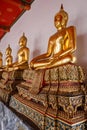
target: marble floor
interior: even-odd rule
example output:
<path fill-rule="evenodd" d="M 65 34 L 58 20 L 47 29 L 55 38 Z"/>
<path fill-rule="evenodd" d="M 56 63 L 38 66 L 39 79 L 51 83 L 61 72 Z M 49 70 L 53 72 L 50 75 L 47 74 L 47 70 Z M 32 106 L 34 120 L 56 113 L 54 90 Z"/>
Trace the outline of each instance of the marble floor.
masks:
<path fill-rule="evenodd" d="M 0 130 L 34 130 L 32 127 L 27 124 L 26 124 L 21 120 L 10 110 L 9 111 L 9 107 L 8 109 L 0 100 Z"/>

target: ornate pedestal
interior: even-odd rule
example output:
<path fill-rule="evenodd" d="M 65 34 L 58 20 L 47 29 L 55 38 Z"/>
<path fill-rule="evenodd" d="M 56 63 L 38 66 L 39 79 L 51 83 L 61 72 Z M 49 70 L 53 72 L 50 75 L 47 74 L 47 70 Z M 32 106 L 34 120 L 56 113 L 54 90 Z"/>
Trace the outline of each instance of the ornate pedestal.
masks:
<path fill-rule="evenodd" d="M 6 103 L 8 103 L 10 99 L 11 95 L 12 95 L 16 92 L 17 92 L 16 86 L 19 82 L 20 84 L 20 82 L 23 78 L 22 77 L 23 71 L 19 70 L 15 70 L 17 71 L 6 72 L 8 71 L 3 71 L 2 74 L 2 78 L 0 80 L 0 96 L 1 100 L 5 102 Z"/>
<path fill-rule="evenodd" d="M 65 64 L 67 65 L 60 66 L 52 69 L 48 69 L 43 71 L 39 71 L 25 70 L 23 77 L 25 81 L 20 84 L 17 85 L 18 93 L 11 97 L 10 104 L 10 106 L 20 113 L 26 116 L 30 119 L 36 124 L 37 124 L 40 129 L 41 130 L 86 130 L 87 121 L 87 117 L 86 114 L 87 108 L 86 93 L 87 89 L 84 83 L 85 78 L 84 75 L 82 68 L 73 64 Z"/>

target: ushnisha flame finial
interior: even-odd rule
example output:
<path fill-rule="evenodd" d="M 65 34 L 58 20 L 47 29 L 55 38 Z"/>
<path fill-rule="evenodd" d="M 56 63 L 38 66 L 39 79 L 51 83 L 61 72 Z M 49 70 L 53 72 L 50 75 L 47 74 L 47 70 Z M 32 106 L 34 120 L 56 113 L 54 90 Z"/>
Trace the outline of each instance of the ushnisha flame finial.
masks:
<path fill-rule="evenodd" d="M 23 31 L 23 36 L 25 36 L 25 33 Z"/>
<path fill-rule="evenodd" d="M 8 44 L 8 46 L 6 50 L 6 52 L 9 52 L 7 51 L 12 52 L 12 50 L 10 46 L 10 44 Z"/>
<path fill-rule="evenodd" d="M 64 9 L 63 5 L 62 3 L 59 11 L 55 16 L 55 18 L 60 15 L 61 17 L 67 21 L 68 21 L 68 14 Z"/>
<path fill-rule="evenodd" d="M 61 4 L 61 11 L 63 8 L 63 4 Z"/>

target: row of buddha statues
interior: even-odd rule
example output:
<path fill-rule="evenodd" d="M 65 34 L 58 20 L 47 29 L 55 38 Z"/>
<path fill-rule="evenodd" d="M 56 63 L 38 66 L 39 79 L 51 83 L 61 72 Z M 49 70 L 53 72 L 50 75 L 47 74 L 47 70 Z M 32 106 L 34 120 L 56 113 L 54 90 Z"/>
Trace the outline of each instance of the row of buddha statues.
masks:
<path fill-rule="evenodd" d="M 38 56 L 31 60 L 29 64 L 28 64 L 30 52 L 29 48 L 27 46 L 27 39 L 25 35 L 23 33 L 23 35 L 19 40 L 20 50 L 19 48 L 17 55 L 18 59 L 17 61 L 13 63 L 12 50 L 9 44 L 8 47 L 6 50 L 6 54 L 5 65 L 2 65 L 2 54 L 0 51 L 0 65 L 1 69 L 10 71 L 13 70 L 22 69 L 26 69 L 28 67 L 35 70 L 42 69 L 51 68 L 62 65 L 68 63 L 74 63 L 76 61 L 76 57 L 72 55 L 74 54 L 73 53 L 76 49 L 76 30 L 74 26 L 72 26 L 66 27 L 68 19 L 68 15 L 67 12 L 64 11 L 63 6 L 62 4 L 61 7 L 58 13 L 55 15 L 54 20 L 54 24 L 58 31 L 49 38 L 47 52 L 44 54 Z"/>
<path fill-rule="evenodd" d="M 29 59 L 30 55 L 30 50 L 27 46 L 27 38 L 23 32 L 23 36 L 19 39 L 19 45 L 20 47 L 17 53 L 17 61 L 13 62 L 12 50 L 9 44 L 5 52 L 6 56 L 5 61 L 5 65 L 2 64 L 2 53 L 0 53 L 0 70 L 5 70 L 0 73 L 1 78 L 0 79 L 0 99 L 1 99 L 11 107 L 21 114 L 25 115 L 25 116 L 31 120 L 43 130 L 47 129 L 46 130 L 50 129 L 55 130 L 59 129 L 66 130 L 72 130 L 70 129 L 77 130 L 81 130 L 79 129 L 85 130 L 85 121 L 87 125 L 87 86 L 85 82 L 85 76 L 82 68 L 81 67 L 74 64 L 72 64 L 76 62 L 76 58 L 73 54 L 76 49 L 76 27 L 72 26 L 67 27 L 68 16 L 67 12 L 63 10 L 63 5 L 61 5 L 59 12 L 55 15 L 54 20 L 54 24 L 58 31 L 49 38 L 47 52 L 34 58 L 30 61 Z M 60 125 L 59 121 L 63 121 L 64 122 Z M 65 121 L 65 126 L 64 124 Z"/>

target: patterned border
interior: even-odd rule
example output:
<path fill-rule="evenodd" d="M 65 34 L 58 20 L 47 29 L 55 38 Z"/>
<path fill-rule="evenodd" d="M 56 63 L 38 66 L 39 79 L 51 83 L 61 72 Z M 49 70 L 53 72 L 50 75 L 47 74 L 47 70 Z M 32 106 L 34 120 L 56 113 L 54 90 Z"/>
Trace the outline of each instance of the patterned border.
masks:
<path fill-rule="evenodd" d="M 87 122 L 87 121 L 78 122 L 78 123 L 74 125 L 75 124 L 71 125 L 66 123 L 67 122 L 61 121 L 59 121 L 61 120 L 57 118 L 57 119 L 47 115 L 46 116 L 44 112 L 43 114 L 33 108 L 28 105 L 25 104 L 19 100 L 18 100 L 16 96 L 12 96 L 10 102 L 10 107 L 11 107 L 20 113 L 24 115 L 34 122 L 40 129 L 41 130 L 86 130 Z"/>

